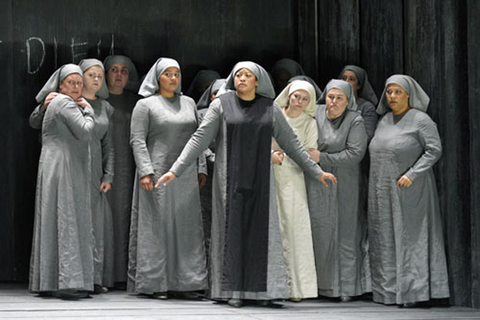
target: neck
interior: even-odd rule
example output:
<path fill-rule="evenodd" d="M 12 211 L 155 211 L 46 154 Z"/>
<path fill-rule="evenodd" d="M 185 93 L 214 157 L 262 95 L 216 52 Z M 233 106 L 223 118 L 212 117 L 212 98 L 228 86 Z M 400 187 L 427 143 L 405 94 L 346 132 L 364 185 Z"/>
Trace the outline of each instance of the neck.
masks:
<path fill-rule="evenodd" d="M 236 91 L 236 93 L 237 97 L 241 99 L 241 100 L 248 101 L 254 100 L 256 96 L 255 91 L 247 93 L 242 93 L 238 91 Z"/>
<path fill-rule="evenodd" d="M 97 97 L 94 92 L 87 90 L 84 89 L 82 92 L 82 96 L 87 99 L 92 100 L 96 100 L 97 98 Z"/>
<path fill-rule="evenodd" d="M 160 95 L 167 98 L 173 98 L 175 96 L 175 92 L 165 91 L 159 90 L 159 95 Z"/>
<path fill-rule="evenodd" d="M 288 117 L 292 118 L 296 118 L 300 116 L 303 111 L 301 110 L 295 110 L 292 108 L 286 107 L 285 112 L 286 113 Z"/>
<path fill-rule="evenodd" d="M 406 112 L 406 111 L 411 109 L 412 108 L 408 105 L 404 106 L 406 107 L 403 107 L 400 109 L 393 111 L 395 110 L 392 110 L 392 114 L 394 115 L 398 115 L 403 113 Z"/>
<path fill-rule="evenodd" d="M 119 95 L 123 94 L 123 88 L 114 87 L 110 87 L 109 85 L 108 89 L 109 93 L 117 95 Z"/>

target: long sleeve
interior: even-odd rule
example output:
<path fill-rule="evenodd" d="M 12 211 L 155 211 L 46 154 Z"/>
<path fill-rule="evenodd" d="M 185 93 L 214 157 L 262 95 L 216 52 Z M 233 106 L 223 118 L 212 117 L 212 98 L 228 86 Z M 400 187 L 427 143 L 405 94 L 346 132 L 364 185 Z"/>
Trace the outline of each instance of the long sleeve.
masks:
<path fill-rule="evenodd" d="M 367 134 L 368 139 L 368 143 L 370 142 L 374 135 L 375 131 L 378 121 L 378 116 L 376 112 L 375 107 L 370 101 L 365 100 L 363 104 L 361 113 L 364 120 L 365 129 Z"/>
<path fill-rule="evenodd" d="M 311 148 L 317 149 L 318 147 L 318 131 L 316 122 L 313 118 L 312 121 L 309 121 L 305 129 L 305 139 L 304 146 L 306 150 L 310 149 Z"/>
<path fill-rule="evenodd" d="M 146 142 L 147 140 L 150 121 L 150 115 L 148 107 L 141 100 L 137 102 L 132 114 L 131 125 L 131 135 L 130 142 L 133 152 L 138 172 L 141 178 L 147 175 L 153 174 L 154 170 Z"/>
<path fill-rule="evenodd" d="M 276 105 L 274 105 L 273 137 L 281 148 L 283 149 L 288 156 L 296 162 L 303 171 L 315 179 L 318 179 L 323 173 L 322 169 L 312 160 L 310 158 L 304 147 L 302 146 L 297 137 L 283 115 L 281 109 Z"/>
<path fill-rule="evenodd" d="M 182 152 L 169 171 L 173 172 L 178 178 L 183 173 L 187 166 L 198 158 L 203 151 L 207 149 L 209 145 L 217 135 L 219 129 L 222 116 L 222 112 L 219 98 L 210 104 L 210 106 L 202 121 L 200 126 L 192 136 L 184 148 Z"/>
<path fill-rule="evenodd" d="M 419 175 L 432 168 L 434 164 L 438 161 L 442 153 L 442 147 L 440 137 L 436 125 L 426 113 L 419 113 L 417 125 L 420 144 L 423 146 L 424 152 L 411 168 L 405 174 L 413 181 Z"/>
<path fill-rule="evenodd" d="M 29 123 L 32 128 L 37 129 L 41 129 L 42 127 L 43 120 L 44 116 L 44 113 L 40 110 L 42 105 L 43 104 L 39 104 L 33 111 L 30 116 L 29 119 Z"/>
<path fill-rule="evenodd" d="M 367 146 L 367 136 L 363 119 L 358 115 L 352 122 L 347 138 L 345 149 L 338 152 L 331 153 L 325 152 L 321 152 L 320 157 L 320 164 L 339 167 L 342 166 L 350 166 L 361 162 L 365 154 Z"/>
<path fill-rule="evenodd" d="M 114 109 L 109 103 L 105 101 L 108 117 L 109 124 L 108 129 L 106 133 L 101 142 L 102 146 L 102 155 L 103 173 L 102 182 L 107 182 L 112 183 L 114 174 L 114 155 L 113 132 L 113 119 Z"/>
<path fill-rule="evenodd" d="M 77 140 L 89 140 L 93 132 L 95 122 L 94 117 L 94 112 L 91 106 L 86 106 L 83 110 L 70 98 L 66 96 L 59 96 L 53 100 L 50 104 L 49 108 L 52 108 L 52 102 L 63 104 L 59 109 L 60 114 L 63 120 Z"/>

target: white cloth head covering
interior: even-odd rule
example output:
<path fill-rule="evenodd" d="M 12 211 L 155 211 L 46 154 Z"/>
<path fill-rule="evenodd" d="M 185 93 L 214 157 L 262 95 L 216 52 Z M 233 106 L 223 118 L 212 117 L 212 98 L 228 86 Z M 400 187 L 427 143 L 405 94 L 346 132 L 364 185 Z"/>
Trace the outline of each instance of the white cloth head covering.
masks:
<path fill-rule="evenodd" d="M 211 84 L 205 91 L 200 98 L 197 104 L 197 108 L 198 110 L 206 108 L 210 105 L 210 100 L 211 96 L 214 92 L 218 90 L 226 83 L 226 79 L 215 79 Z"/>
<path fill-rule="evenodd" d="M 103 64 L 100 60 L 91 58 L 93 59 L 84 59 L 80 61 L 78 66 L 81 68 L 83 73 L 85 73 L 89 68 L 93 66 L 97 66 L 101 67 L 104 72 L 104 75 L 101 87 L 100 88 L 96 93 L 97 96 L 103 99 L 107 99 L 109 95 L 108 89 L 106 83 L 106 79 L 105 70 Z"/>
<path fill-rule="evenodd" d="M 36 96 L 37 103 L 42 103 L 47 95 L 51 92 L 58 92 L 59 86 L 61 81 L 71 74 L 76 73 L 83 77 L 83 72 L 79 66 L 74 64 L 65 64 L 54 72 Z"/>
<path fill-rule="evenodd" d="M 144 97 L 148 97 L 155 94 L 159 92 L 159 78 L 166 69 L 170 67 L 175 67 L 179 69 L 180 75 L 181 73 L 180 66 L 176 60 L 169 58 L 159 58 L 150 69 L 146 76 L 141 85 L 138 93 Z M 175 91 L 176 95 L 181 93 L 181 79 L 180 77 L 178 86 Z"/>
<path fill-rule="evenodd" d="M 347 69 L 355 73 L 357 77 L 359 86 L 358 89 L 358 96 L 363 98 L 371 102 L 375 105 L 378 103 L 378 98 L 375 93 L 369 81 L 368 82 L 368 77 L 366 72 L 363 68 L 353 65 L 346 65 L 339 76 L 340 80 L 342 78 L 343 74 Z"/>
<path fill-rule="evenodd" d="M 249 61 L 243 61 L 237 63 L 232 70 L 229 76 L 227 77 L 225 85 L 221 87 L 217 95 L 218 96 L 232 90 L 235 91 L 234 82 L 235 74 L 240 70 L 245 68 L 251 71 L 255 75 L 257 80 L 259 84 L 256 88 L 256 94 L 272 99 L 275 97 L 275 93 L 270 77 L 265 69 L 259 65 L 253 62 Z"/>
<path fill-rule="evenodd" d="M 296 80 L 301 80 L 309 82 L 314 88 L 315 89 L 316 99 L 317 99 L 316 102 L 319 102 L 319 100 L 322 95 L 322 90 L 321 90 L 313 79 L 305 75 L 300 75 L 290 78 L 288 81 L 288 83 L 290 83 Z"/>
<path fill-rule="evenodd" d="M 120 63 L 124 64 L 128 67 L 129 74 L 128 80 L 125 89 L 135 93 L 138 91 L 139 83 L 140 83 L 138 74 L 136 68 L 131 59 L 125 56 L 121 55 L 112 55 L 106 57 L 104 61 L 105 73 L 107 73 L 110 68 L 113 64 Z"/>
<path fill-rule="evenodd" d="M 380 115 L 382 115 L 392 110 L 391 109 L 386 98 L 386 91 L 388 85 L 394 83 L 399 85 L 406 91 L 409 96 L 409 100 L 408 102 L 410 107 L 417 109 L 426 113 L 430 99 L 430 98 L 417 82 L 411 77 L 407 75 L 402 75 L 398 74 L 390 77 L 386 80 L 384 89 L 379 103 L 376 111 Z"/>
<path fill-rule="evenodd" d="M 313 117 L 315 115 L 316 107 L 316 96 L 315 89 L 312 84 L 306 81 L 300 80 L 295 80 L 288 84 L 282 91 L 275 100 L 275 101 L 280 107 L 285 108 L 289 105 L 289 98 L 291 94 L 298 90 L 303 90 L 308 92 L 310 96 L 310 100 L 303 112 Z"/>
<path fill-rule="evenodd" d="M 331 79 L 327 84 L 320 99 L 320 103 L 325 103 L 326 99 L 326 95 L 328 94 L 328 91 L 334 88 L 342 90 L 343 92 L 346 96 L 348 100 L 347 110 L 348 109 L 354 111 L 358 111 L 358 105 L 357 105 L 353 90 L 351 86 L 348 82 L 341 80 L 335 79 Z"/>

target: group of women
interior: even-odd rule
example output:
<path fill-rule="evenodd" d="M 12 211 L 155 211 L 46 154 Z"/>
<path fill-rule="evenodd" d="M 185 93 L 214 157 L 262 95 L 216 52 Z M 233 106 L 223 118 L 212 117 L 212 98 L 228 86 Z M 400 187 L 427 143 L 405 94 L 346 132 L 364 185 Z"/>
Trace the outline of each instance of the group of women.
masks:
<path fill-rule="evenodd" d="M 174 297 L 193 298 L 200 289 L 210 299 L 228 302 L 232 307 L 240 307 L 248 301 L 267 306 L 278 300 L 298 301 L 322 295 L 346 302 L 371 291 L 375 302 L 412 307 L 421 302 L 450 296 L 438 201 L 432 167 L 441 155 L 441 143 L 435 124 L 426 113 L 429 98 L 413 78 L 401 74 L 387 79 L 379 104 L 363 68 L 346 65 L 338 79 L 332 79 L 322 92 L 314 82 L 289 60 L 284 60 L 272 70 L 273 82 L 267 70 L 252 61 L 238 62 L 224 81 L 208 72 L 210 87 L 200 80 L 204 93 L 197 102 L 181 92 L 181 67 L 171 58 L 159 58 L 142 81 L 137 96 L 134 92 L 138 77 L 131 61 L 124 56 L 110 56 L 103 63 L 95 59 L 85 59 L 77 65 L 68 64 L 57 70 L 37 96 L 38 105 L 29 120 L 33 127 L 42 129 L 42 150 L 38 172 L 30 282 L 30 291 L 66 299 L 77 299 L 115 287 L 159 299 Z M 211 180 L 211 192 L 200 198 L 200 189 Z"/>

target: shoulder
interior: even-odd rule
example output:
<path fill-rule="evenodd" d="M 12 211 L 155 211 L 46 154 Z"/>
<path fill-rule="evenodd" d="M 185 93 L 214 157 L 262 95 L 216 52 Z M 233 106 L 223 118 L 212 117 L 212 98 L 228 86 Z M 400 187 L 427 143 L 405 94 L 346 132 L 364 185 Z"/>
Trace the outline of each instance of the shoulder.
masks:
<path fill-rule="evenodd" d="M 180 95 L 179 98 L 182 105 L 187 105 L 192 107 L 196 109 L 196 104 L 194 100 L 190 97 L 185 95 Z"/>

